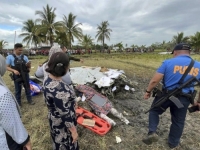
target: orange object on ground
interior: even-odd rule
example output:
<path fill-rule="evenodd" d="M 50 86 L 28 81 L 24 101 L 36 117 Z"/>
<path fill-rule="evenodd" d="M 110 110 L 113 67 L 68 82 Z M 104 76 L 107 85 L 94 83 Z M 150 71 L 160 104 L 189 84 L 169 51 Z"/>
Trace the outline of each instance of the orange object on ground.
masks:
<path fill-rule="evenodd" d="M 107 122 L 99 117 L 95 115 L 89 111 L 80 107 L 79 106 L 76 110 L 77 120 L 78 124 L 79 124 L 89 129 L 98 134 L 102 136 L 106 134 L 111 128 L 111 125 Z M 93 127 L 91 126 L 84 125 L 82 124 L 84 119 L 91 119 L 95 121 L 95 125 Z"/>

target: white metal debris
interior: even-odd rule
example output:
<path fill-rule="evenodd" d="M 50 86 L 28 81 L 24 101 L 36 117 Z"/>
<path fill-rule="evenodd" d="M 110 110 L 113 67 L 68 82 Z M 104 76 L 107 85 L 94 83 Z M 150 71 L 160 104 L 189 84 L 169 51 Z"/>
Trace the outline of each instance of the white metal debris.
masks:
<path fill-rule="evenodd" d="M 171 52 L 161 52 L 157 54 L 167 55 L 165 54 L 171 54 Z"/>
<path fill-rule="evenodd" d="M 103 87 L 107 87 L 111 86 L 114 82 L 113 78 L 114 79 L 117 79 L 120 75 L 124 73 L 124 71 L 123 70 L 109 69 L 105 72 L 100 72 L 101 68 L 102 67 L 75 67 L 70 69 L 70 75 L 73 83 L 78 84 L 82 84 L 91 83 L 95 82 L 95 83 L 99 88 Z"/>
<path fill-rule="evenodd" d="M 120 137 L 118 136 L 116 136 L 116 143 L 120 143 L 122 141 Z"/>

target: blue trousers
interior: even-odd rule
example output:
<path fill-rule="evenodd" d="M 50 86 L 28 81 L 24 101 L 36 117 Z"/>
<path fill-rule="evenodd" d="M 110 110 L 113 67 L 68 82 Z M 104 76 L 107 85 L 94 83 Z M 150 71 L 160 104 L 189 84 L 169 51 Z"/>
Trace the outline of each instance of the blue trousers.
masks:
<path fill-rule="evenodd" d="M 172 101 L 168 100 L 160 106 L 162 106 L 162 108 L 167 109 L 169 106 L 170 110 L 171 118 L 171 122 L 170 131 L 168 137 L 168 143 L 174 146 L 177 146 L 180 142 L 180 138 L 181 138 L 184 127 L 185 118 L 187 113 L 187 109 L 190 103 L 189 99 L 187 97 L 179 96 L 181 97 L 177 97 L 184 106 L 183 108 L 177 108 L 177 107 Z M 150 111 L 149 114 L 149 133 L 154 132 L 156 132 L 158 124 L 159 124 L 159 115 L 160 115 L 165 111 L 160 108 L 155 108 Z M 154 103 L 161 97 L 156 97 L 153 102 Z"/>
<path fill-rule="evenodd" d="M 23 83 L 14 81 L 15 89 L 15 96 L 17 101 L 20 106 L 21 104 L 21 92 Z M 26 95 L 27 101 L 29 102 L 33 101 L 32 100 L 30 89 L 30 84 L 29 86 L 25 88 L 26 87 L 24 87 Z M 27 74 L 25 74 L 27 82 L 28 81 L 29 83 L 29 75 Z"/>

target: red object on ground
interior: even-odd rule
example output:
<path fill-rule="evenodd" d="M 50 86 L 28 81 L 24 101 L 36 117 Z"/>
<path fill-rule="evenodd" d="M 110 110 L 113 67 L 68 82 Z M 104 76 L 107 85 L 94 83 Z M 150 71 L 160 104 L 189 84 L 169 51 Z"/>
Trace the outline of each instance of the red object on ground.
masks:
<path fill-rule="evenodd" d="M 79 124 L 89 129 L 98 134 L 102 136 L 106 134 L 111 128 L 111 125 L 106 121 L 95 115 L 89 111 L 80 107 L 79 106 L 76 110 L 77 120 L 78 124 Z M 89 126 L 85 125 L 82 124 L 84 119 L 91 119 L 95 121 L 95 123 L 94 127 Z"/>

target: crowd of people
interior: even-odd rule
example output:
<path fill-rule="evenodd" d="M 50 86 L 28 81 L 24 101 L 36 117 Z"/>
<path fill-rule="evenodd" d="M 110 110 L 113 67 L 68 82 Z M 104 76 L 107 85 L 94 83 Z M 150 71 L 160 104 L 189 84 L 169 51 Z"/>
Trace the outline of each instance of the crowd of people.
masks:
<path fill-rule="evenodd" d="M 77 50 L 71 49 L 73 50 L 68 49 L 67 51 L 72 55 L 79 55 L 88 54 L 92 54 L 92 50 L 90 49 L 86 50 L 82 49 L 75 49 Z M 39 49 L 33 50 L 35 49 L 31 49 L 29 50 L 29 54 L 30 56 L 41 55 L 48 55 L 49 53 L 49 49 L 45 49 L 37 50 Z"/>
<path fill-rule="evenodd" d="M 75 110 L 80 99 L 76 94 L 76 90 L 83 93 L 89 97 L 93 94 L 97 94 L 95 90 L 79 85 L 74 88 L 70 76 L 70 60 L 83 61 L 82 59 L 73 58 L 64 46 L 54 46 L 50 49 L 48 58 L 44 63 L 40 65 L 34 75 L 39 78 L 43 78 L 43 93 L 46 105 L 48 109 L 48 117 L 50 130 L 53 146 L 53 150 L 67 149 L 68 150 L 79 150 L 76 114 Z M 23 150 L 21 149 L 31 150 L 31 146 L 30 137 L 23 124 L 20 118 L 21 96 L 21 90 L 24 86 L 28 104 L 33 105 L 35 104 L 30 94 L 30 86 L 28 85 L 31 63 L 26 56 L 22 55 L 22 44 L 15 44 L 13 54 L 7 56 L 6 59 L 1 55 L 0 56 L 0 107 L 0 149 L 3 150 Z M 156 93 L 155 98 L 152 105 L 185 82 L 193 76 L 200 80 L 200 63 L 191 59 L 190 54 L 190 45 L 184 43 L 176 45 L 173 51 L 173 58 L 164 61 L 151 80 L 144 95 L 144 99 L 148 99 L 151 95 L 153 90 L 159 82 L 163 82 L 163 86 L 160 93 Z M 158 107 L 151 109 L 149 113 L 149 131 L 147 137 L 141 140 L 146 144 L 150 145 L 154 142 L 158 141 L 157 127 L 159 122 L 159 117 L 169 106 L 171 115 L 171 121 L 170 132 L 168 138 L 169 148 L 174 149 L 179 146 L 184 127 L 185 117 L 192 98 L 187 96 L 194 93 L 194 85 L 192 84 L 188 87 L 184 87 L 179 93 L 175 95 L 182 105 L 179 109 L 176 104 L 171 100 L 167 100 Z M 127 124 L 130 122 L 118 112 L 107 99 L 106 105 L 101 108 L 92 105 L 95 113 L 109 122 L 109 120 L 106 116 L 109 112 L 111 112 Z M 11 71 L 10 75 L 15 85 L 15 97 L 10 91 L 4 82 L 2 78 L 6 71 L 6 70 Z M 198 106 L 200 111 L 200 103 L 191 103 L 195 106 Z M 117 123 L 110 121 L 113 126 Z M 188 74 L 183 73 L 188 71 Z"/>

